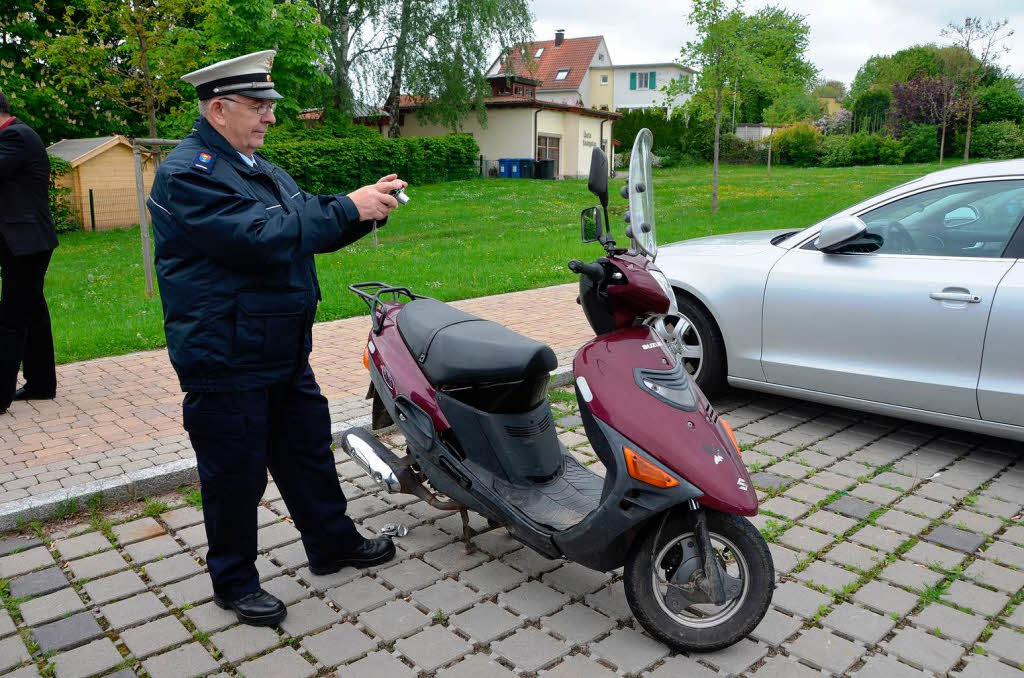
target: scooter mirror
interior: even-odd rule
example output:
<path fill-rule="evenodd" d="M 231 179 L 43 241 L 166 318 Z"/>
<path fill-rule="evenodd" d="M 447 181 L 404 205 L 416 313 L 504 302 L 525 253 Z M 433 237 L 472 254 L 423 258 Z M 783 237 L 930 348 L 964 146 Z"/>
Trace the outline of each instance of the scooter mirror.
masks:
<path fill-rule="evenodd" d="M 606 155 L 599 146 L 595 146 L 592 153 L 589 176 L 588 188 L 590 192 L 597 196 L 600 200 L 602 207 L 607 207 L 608 203 L 608 164 Z"/>
<path fill-rule="evenodd" d="M 582 210 L 581 215 L 581 226 L 582 242 L 587 243 L 599 241 L 604 233 L 602 213 L 599 207 L 593 207 Z"/>

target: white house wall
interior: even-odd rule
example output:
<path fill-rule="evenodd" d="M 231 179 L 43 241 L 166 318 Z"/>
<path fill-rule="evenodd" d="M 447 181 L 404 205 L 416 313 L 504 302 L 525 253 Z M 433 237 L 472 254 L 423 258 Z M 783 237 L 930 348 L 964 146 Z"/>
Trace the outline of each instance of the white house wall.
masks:
<path fill-rule="evenodd" d="M 689 99 L 689 95 L 681 95 L 668 104 L 665 93 L 659 90 L 672 80 L 682 78 L 686 72 L 681 68 L 669 66 L 640 67 L 636 66 L 621 66 L 615 68 L 613 77 L 614 97 L 614 109 L 628 109 L 658 107 L 674 108 L 679 106 Z M 630 89 L 630 72 L 649 72 L 653 70 L 656 74 L 655 89 Z"/>

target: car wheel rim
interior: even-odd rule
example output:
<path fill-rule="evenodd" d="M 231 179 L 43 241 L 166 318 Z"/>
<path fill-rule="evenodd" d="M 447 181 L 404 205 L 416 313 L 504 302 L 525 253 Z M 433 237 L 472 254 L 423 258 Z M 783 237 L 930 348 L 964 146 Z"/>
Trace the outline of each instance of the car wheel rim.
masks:
<path fill-rule="evenodd" d="M 664 568 L 666 560 L 675 549 L 679 550 L 684 540 L 692 540 L 696 537 L 692 532 L 681 535 L 669 541 L 660 551 L 655 559 L 652 574 L 652 584 L 659 607 L 675 622 L 691 628 L 708 628 L 721 625 L 734 616 L 745 602 L 750 586 L 750 569 L 744 556 L 732 541 L 712 531 L 709 535 L 712 547 L 724 570 L 730 575 L 742 580 L 742 589 L 739 595 L 720 606 L 709 604 L 700 604 L 692 605 L 681 612 L 673 612 L 666 599 L 671 584 L 666 576 Z"/>
<path fill-rule="evenodd" d="M 678 321 L 672 330 L 672 340 L 669 346 L 677 359 L 692 378 L 697 380 L 703 365 L 703 345 L 702 338 L 693 323 L 685 315 L 680 315 Z"/>

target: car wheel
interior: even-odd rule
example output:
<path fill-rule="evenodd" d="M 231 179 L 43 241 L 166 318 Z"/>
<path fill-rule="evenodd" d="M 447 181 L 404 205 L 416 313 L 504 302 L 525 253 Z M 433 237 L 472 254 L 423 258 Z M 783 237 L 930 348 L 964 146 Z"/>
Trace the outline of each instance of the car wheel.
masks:
<path fill-rule="evenodd" d="M 673 351 L 701 390 L 707 395 L 712 395 L 723 390 L 726 385 L 726 356 L 723 339 L 717 325 L 704 306 L 690 297 L 676 292 L 677 306 L 680 319 L 673 334 L 678 338 L 672 347 Z"/>

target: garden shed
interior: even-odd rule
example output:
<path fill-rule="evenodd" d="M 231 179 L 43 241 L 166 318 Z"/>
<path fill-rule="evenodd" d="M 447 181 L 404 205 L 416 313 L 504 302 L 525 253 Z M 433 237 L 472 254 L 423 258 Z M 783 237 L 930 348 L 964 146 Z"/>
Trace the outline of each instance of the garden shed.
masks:
<path fill-rule="evenodd" d="M 126 137 L 115 135 L 107 137 L 62 140 L 48 147 L 47 152 L 70 163 L 72 169 L 57 182 L 71 190 L 70 200 L 85 230 L 102 230 L 134 226 L 140 222 L 136 194 L 136 183 L 132 145 Z M 147 196 L 154 178 L 155 164 L 150 154 L 142 154 L 144 191 Z"/>

